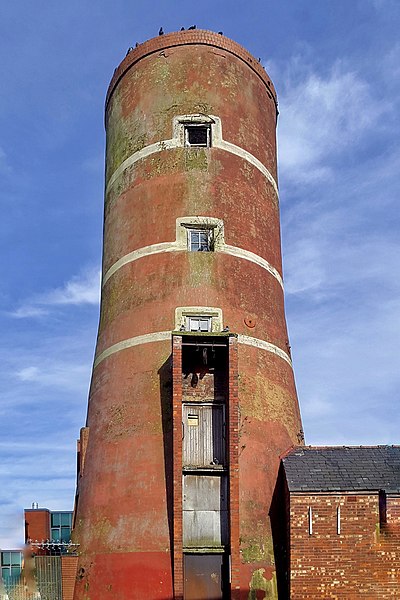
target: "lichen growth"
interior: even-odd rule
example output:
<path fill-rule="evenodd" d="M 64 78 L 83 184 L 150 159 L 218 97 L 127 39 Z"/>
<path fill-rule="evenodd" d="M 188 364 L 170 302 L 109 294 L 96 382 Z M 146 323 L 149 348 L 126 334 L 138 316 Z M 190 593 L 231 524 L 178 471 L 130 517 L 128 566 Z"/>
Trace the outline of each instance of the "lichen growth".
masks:
<path fill-rule="evenodd" d="M 106 156 L 106 183 L 118 167 L 130 156 L 143 148 L 146 144 L 147 136 L 144 128 L 143 121 L 138 114 L 126 120 L 121 119 L 108 129 L 107 133 Z"/>
<path fill-rule="evenodd" d="M 277 589 L 276 576 L 274 572 L 271 580 L 267 580 L 264 576 L 265 569 L 261 568 L 253 572 L 249 587 L 250 587 L 250 591 L 248 596 L 248 600 L 256 600 L 261 597 L 256 593 L 259 591 L 265 591 L 264 600 L 273 600 L 277 599 Z"/>
<path fill-rule="evenodd" d="M 208 171 L 208 159 L 207 152 L 204 148 L 199 149 L 191 148 L 187 148 L 185 154 L 185 166 L 187 170 L 196 169 L 202 171 Z"/>
<path fill-rule="evenodd" d="M 189 252 L 187 256 L 190 264 L 190 276 L 189 285 L 194 288 L 208 285 L 213 286 L 215 259 L 215 256 L 213 252 Z"/>
<path fill-rule="evenodd" d="M 269 565 L 274 565 L 274 560 L 273 543 L 271 535 L 266 535 L 264 530 L 265 526 L 260 522 L 255 529 L 255 534 L 252 538 L 244 539 L 241 546 L 242 552 L 242 557 L 245 563 L 263 562 Z"/>

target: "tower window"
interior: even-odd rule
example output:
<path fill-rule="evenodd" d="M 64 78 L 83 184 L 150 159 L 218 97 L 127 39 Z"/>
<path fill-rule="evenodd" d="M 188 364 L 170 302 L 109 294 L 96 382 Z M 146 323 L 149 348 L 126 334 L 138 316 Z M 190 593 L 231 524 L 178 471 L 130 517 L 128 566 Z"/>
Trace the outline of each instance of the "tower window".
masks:
<path fill-rule="evenodd" d="M 184 129 L 185 133 L 185 146 L 192 147 L 211 147 L 211 129 L 210 125 L 200 124 L 191 124 L 189 125 L 185 125 Z"/>
<path fill-rule="evenodd" d="M 211 332 L 211 317 L 189 316 L 191 317 L 187 317 L 187 321 L 186 326 L 187 331 L 198 332 Z"/>
<path fill-rule="evenodd" d="M 198 251 L 207 252 L 211 251 L 211 245 L 212 231 L 209 229 L 188 229 L 188 245 L 190 251 Z"/>

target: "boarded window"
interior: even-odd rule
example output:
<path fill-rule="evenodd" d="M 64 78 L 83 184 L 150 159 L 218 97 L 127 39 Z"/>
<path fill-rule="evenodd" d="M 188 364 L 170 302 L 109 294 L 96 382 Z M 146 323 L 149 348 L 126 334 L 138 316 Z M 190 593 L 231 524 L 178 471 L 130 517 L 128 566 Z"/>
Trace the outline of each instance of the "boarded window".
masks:
<path fill-rule="evenodd" d="M 227 481 L 226 474 L 216 475 L 206 474 L 202 475 L 184 474 L 183 479 L 183 543 L 185 548 L 201 548 L 220 547 L 228 543 Z"/>
<path fill-rule="evenodd" d="M 225 463 L 224 412 L 224 406 L 220 404 L 206 404 L 196 405 L 192 404 L 183 406 L 183 466 L 190 467 L 200 467 L 217 468 Z"/>

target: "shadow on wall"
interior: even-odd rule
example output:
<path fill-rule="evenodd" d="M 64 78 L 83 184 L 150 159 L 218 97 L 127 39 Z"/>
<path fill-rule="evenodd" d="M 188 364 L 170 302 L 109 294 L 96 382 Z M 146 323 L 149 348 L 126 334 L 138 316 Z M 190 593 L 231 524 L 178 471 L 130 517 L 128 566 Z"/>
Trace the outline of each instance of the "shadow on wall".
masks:
<path fill-rule="evenodd" d="M 171 570 L 173 567 L 173 438 L 172 415 L 172 353 L 158 371 L 159 379 L 163 437 L 164 464 L 166 487 L 166 500 L 170 546 Z"/>
<path fill-rule="evenodd" d="M 286 480 L 284 476 L 282 465 L 279 470 L 269 513 L 273 539 L 273 545 L 276 569 L 278 596 L 279 600 L 290 600 L 289 581 L 289 533 L 288 529 L 289 517 L 289 497 Z"/>

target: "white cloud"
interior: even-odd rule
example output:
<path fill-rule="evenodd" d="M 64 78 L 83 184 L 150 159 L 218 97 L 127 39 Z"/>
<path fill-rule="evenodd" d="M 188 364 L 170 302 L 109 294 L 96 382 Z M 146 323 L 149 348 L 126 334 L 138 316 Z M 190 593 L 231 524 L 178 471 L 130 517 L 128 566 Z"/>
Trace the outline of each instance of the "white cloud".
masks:
<path fill-rule="evenodd" d="M 51 290 L 43 294 L 38 295 L 28 301 L 9 314 L 16 318 L 25 318 L 46 316 L 49 312 L 49 307 L 72 305 L 98 305 L 100 300 L 100 288 L 101 272 L 97 269 L 90 269 L 80 275 L 72 277 L 64 286 Z"/>
<path fill-rule="evenodd" d="M 281 177 L 297 183 L 308 183 L 328 179 L 333 173 L 332 160 L 356 144 L 359 139 L 370 131 L 371 127 L 376 127 L 381 116 L 389 107 L 382 101 L 377 103 L 374 93 L 369 84 L 356 73 L 345 69 L 339 61 L 325 77 L 298 65 L 300 61 L 296 60 L 288 70 L 289 76 L 283 79 L 284 89 L 280 96 L 280 108 L 281 114 L 278 125 L 279 159 Z"/>
<path fill-rule="evenodd" d="M 307 443 L 321 444 L 395 443 L 400 425 L 400 415 L 397 402 L 400 386 L 397 349 L 400 343 L 400 316 L 399 221 L 398 210 L 400 153 L 398 149 L 398 93 L 392 94 L 399 82 L 391 75 L 397 71 L 400 46 L 394 46 L 388 54 L 374 64 L 374 78 L 368 69 L 352 70 L 337 62 L 326 75 L 304 66 L 312 61 L 297 59 L 291 60 L 286 73 L 280 72 L 280 161 L 285 287 L 294 366 Z"/>
<path fill-rule="evenodd" d="M 47 358 L 46 362 L 40 361 L 41 366 L 31 365 L 15 371 L 15 375 L 21 382 L 25 382 L 42 386 L 52 387 L 54 389 L 59 389 L 81 391 L 86 390 L 88 378 L 88 365 L 75 364 L 68 361 L 53 361 Z"/>
<path fill-rule="evenodd" d="M 91 304 L 98 305 L 100 297 L 100 271 L 96 269 L 92 269 L 79 276 L 75 276 L 62 287 L 58 288 L 43 295 L 39 300 L 39 304 L 50 305 L 69 305 Z"/>
<path fill-rule="evenodd" d="M 16 318 L 33 318 L 45 316 L 48 314 L 48 310 L 42 308 L 29 305 L 25 305 L 20 307 L 14 311 L 8 314 Z"/>

